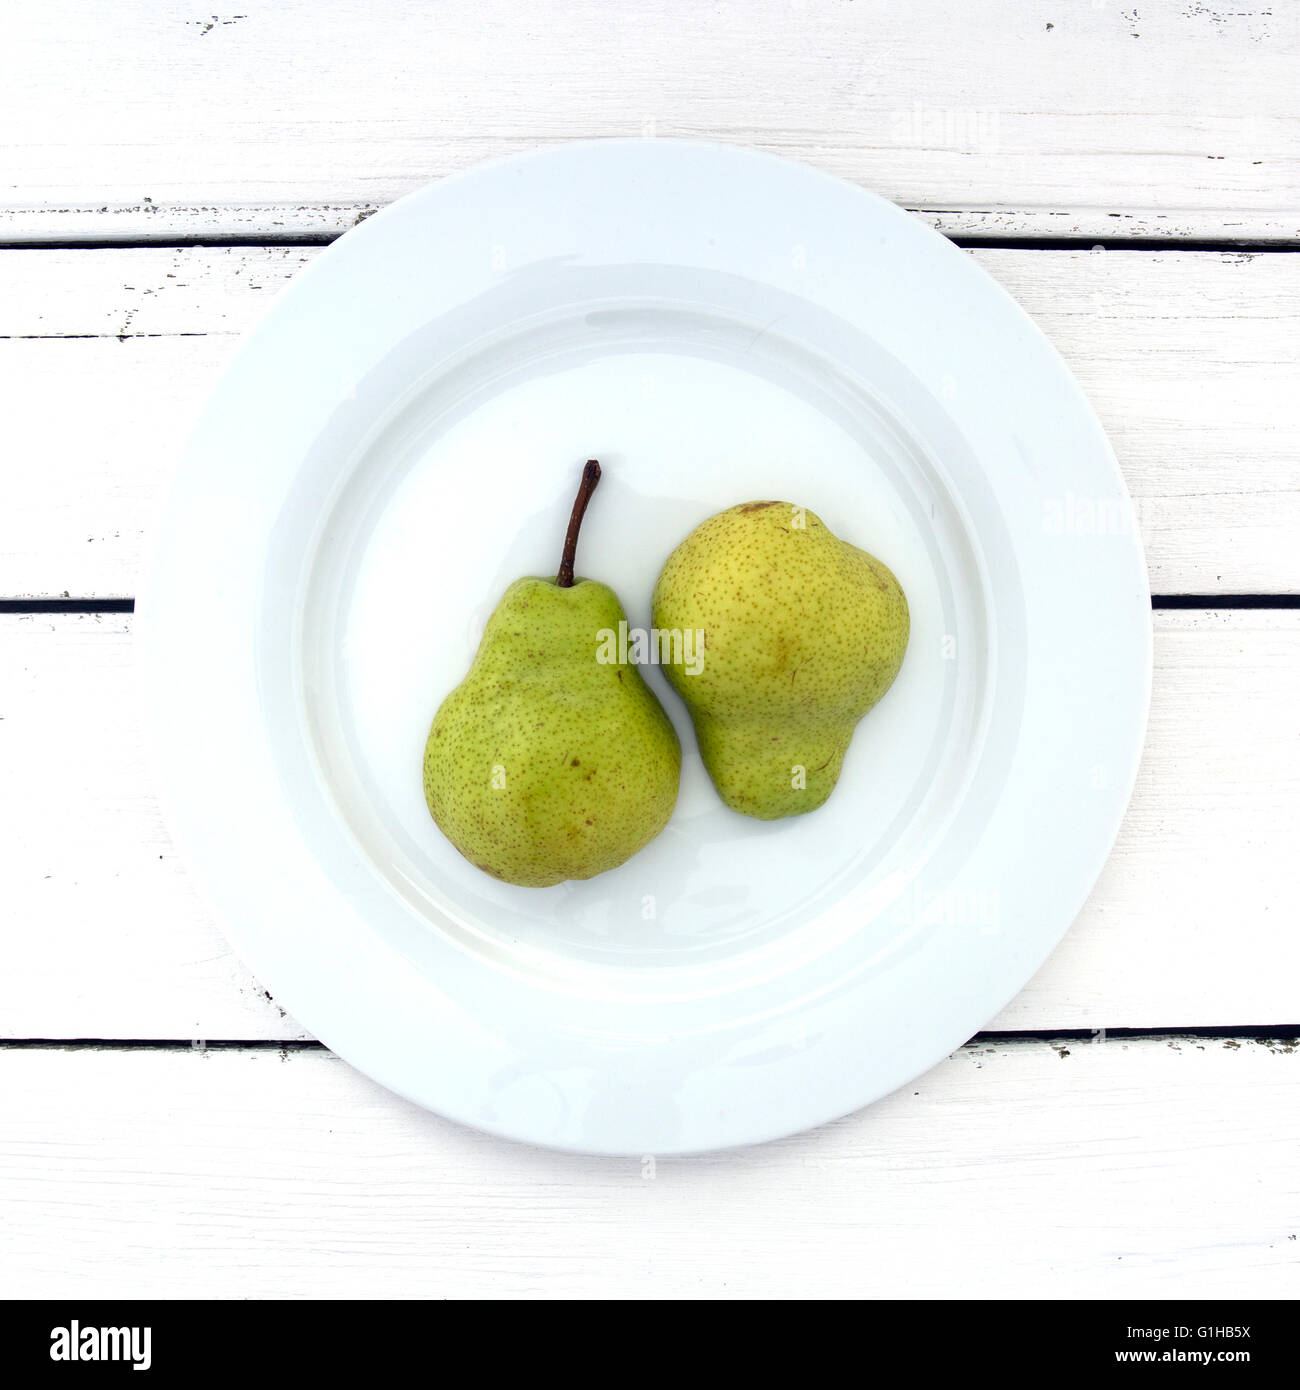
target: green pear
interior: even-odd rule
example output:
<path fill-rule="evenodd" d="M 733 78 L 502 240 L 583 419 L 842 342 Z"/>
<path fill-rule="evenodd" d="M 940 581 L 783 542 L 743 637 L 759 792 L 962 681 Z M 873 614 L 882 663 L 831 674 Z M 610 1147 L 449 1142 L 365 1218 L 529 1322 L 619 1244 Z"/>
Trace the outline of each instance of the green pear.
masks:
<path fill-rule="evenodd" d="M 627 617 L 615 593 L 604 584 L 573 576 L 578 529 L 601 471 L 594 460 L 587 464 L 569 525 L 559 572 L 555 578 L 521 578 L 510 585 L 490 618 L 468 675 L 437 710 L 425 747 L 423 774 L 425 798 L 434 820 L 457 850 L 484 872 L 512 884 L 537 887 L 591 877 L 624 863 L 663 830 L 676 803 L 680 770 L 680 744 L 672 724 L 635 665 L 604 663 L 600 656 Z"/>
<path fill-rule="evenodd" d="M 701 633 L 702 662 L 668 661 L 665 675 L 691 711 L 702 759 L 723 801 L 734 810 L 764 820 L 807 813 L 821 806 L 834 789 L 856 724 L 885 694 L 900 669 L 909 637 L 909 609 L 899 582 L 881 561 L 833 534 L 813 511 L 779 501 L 753 501 L 730 508 L 700 524 L 669 557 L 653 592 L 652 619 L 654 629 Z"/>

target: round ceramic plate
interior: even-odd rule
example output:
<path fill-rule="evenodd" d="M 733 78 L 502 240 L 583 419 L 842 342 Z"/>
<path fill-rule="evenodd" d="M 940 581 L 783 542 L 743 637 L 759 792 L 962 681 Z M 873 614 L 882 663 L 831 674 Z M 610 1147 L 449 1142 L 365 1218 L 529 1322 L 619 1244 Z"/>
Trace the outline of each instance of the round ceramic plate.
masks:
<path fill-rule="evenodd" d="M 1130 505 L 1108 442 L 1068 371 L 1031 322 L 970 257 L 888 202 L 808 168 L 739 149 L 654 139 L 570 145 L 496 163 L 433 185 L 368 219 L 313 261 L 240 348 L 179 468 L 142 613 L 150 714 L 165 801 L 177 838 L 241 954 L 278 1001 L 330 1047 L 388 1087 L 444 1115 L 505 1136 L 576 1150 L 650 1155 L 739 1145 L 797 1131 L 863 1106 L 927 1069 L 998 1013 L 1058 943 L 1098 874 L 1120 822 L 1140 754 L 1150 670 L 1148 587 Z M 423 803 L 420 756 L 433 710 L 466 672 L 486 618 L 514 577 L 553 572 L 579 468 L 591 456 L 605 469 L 583 531 L 579 570 L 616 588 L 634 625 L 648 626 L 652 584 L 667 554 L 701 519 L 742 500 L 779 498 L 814 509 L 834 532 L 885 560 L 908 593 L 914 628 L 901 676 L 856 732 L 837 790 L 815 814 L 759 823 L 724 809 L 701 767 L 685 710 L 654 668 L 646 673 L 682 735 L 681 799 L 666 832 L 617 871 L 545 889 L 514 888 L 478 872 L 437 831 Z"/>

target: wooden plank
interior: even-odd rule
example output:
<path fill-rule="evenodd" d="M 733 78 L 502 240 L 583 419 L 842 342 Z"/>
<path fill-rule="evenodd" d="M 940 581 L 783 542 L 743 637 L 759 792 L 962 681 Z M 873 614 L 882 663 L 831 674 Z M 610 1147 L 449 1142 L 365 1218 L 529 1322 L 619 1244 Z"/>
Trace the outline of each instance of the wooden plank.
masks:
<path fill-rule="evenodd" d="M 0 785 L 0 858 L 4 888 L 0 910 L 13 951 L 0 982 L 1 1035 L 9 1037 L 301 1037 L 303 1032 L 273 1004 L 228 948 L 192 887 L 163 827 L 136 724 L 137 699 L 129 638 L 130 618 L 119 614 L 0 617 Z"/>
<path fill-rule="evenodd" d="M 971 253 L 1026 306 L 1078 375 L 1112 437 L 1136 503 L 1157 593 L 1300 592 L 1300 492 L 1295 443 L 1300 427 L 1300 257 L 1292 255 L 986 250 Z M 271 296 L 317 253 L 303 248 L 191 248 L 183 250 L 0 251 L 0 405 L 8 430 L 6 504 L 0 511 L 0 595 L 120 596 L 134 594 L 141 547 L 163 485 L 196 412 L 240 334 L 260 315 Z"/>
<path fill-rule="evenodd" d="M 236 14 L 203 16 L 176 0 L 125 0 L 108 8 L 88 0 L 48 0 L 10 15 L 0 65 L 0 218 L 6 238 L 46 240 L 315 234 L 343 230 L 367 211 L 431 180 L 540 143 L 648 133 L 732 142 L 793 157 L 874 188 L 951 233 L 1293 239 L 1300 234 L 1300 175 L 1295 143 L 1300 14 L 1294 7 L 1245 3 L 1226 9 L 1172 0 L 1030 8 L 1010 0 L 833 3 L 829 0 L 759 0 L 739 14 L 675 0 L 635 0 L 612 11 L 598 0 L 542 0 L 523 13 L 513 0 L 372 0 L 319 6 L 308 0 L 245 0 Z"/>
<path fill-rule="evenodd" d="M 990 249 L 972 254 L 1030 313 L 1077 376 L 1108 433 L 1134 500 L 1154 593 L 1292 593 L 1300 591 L 1300 456 L 1300 256 L 1077 251 L 1047 254 Z"/>
<path fill-rule="evenodd" d="M 1009 1298 L 1296 1297 L 1300 1052 L 1285 1042 L 1154 1040 L 1083 1045 L 1030 1042 L 964 1049 L 894 1096 L 816 1132 L 754 1148 L 686 1159 L 600 1159 L 552 1153 L 492 1139 L 441 1120 L 383 1092 L 328 1053 L 0 1051 L 0 1189 L 5 1193 L 5 1259 L 0 1264 L 0 1297 L 263 1297 L 542 1298 L 968 1297 L 978 1289 Z"/>
<path fill-rule="evenodd" d="M 1300 612 L 1264 611 L 1157 613 L 1155 693 L 1146 756 L 1126 823 L 1094 893 L 1060 949 L 991 1027 L 1005 1029 L 1295 1025 L 1300 938 L 1293 928 L 1300 895 L 1291 863 L 1300 823 L 1300 738 L 1295 730 L 1293 693 L 1300 682 Z M 226 948 L 171 850 L 141 757 L 126 615 L 0 616 L 0 851 L 4 856 L 7 969 L 0 973 L 0 1036 L 15 1038 L 301 1038 Z"/>
<path fill-rule="evenodd" d="M 1300 941 L 1294 929 L 1300 894 L 1291 864 L 1300 828 L 1300 735 L 1295 726 L 1293 690 L 1300 677 L 1300 611 L 1156 612 L 1152 705 L 1143 759 L 1130 807 L 1113 852 L 1082 914 L 1042 971 L 991 1026 L 998 1028 L 1053 1028 L 1057 1017 L 1071 1017 L 1078 1026 L 1099 1027 L 1112 1015 L 1134 1020 L 1129 1026 L 1159 1028 L 1187 1024 L 1296 1023 Z"/>
<path fill-rule="evenodd" d="M 239 339 L 278 290 L 314 255 L 279 247 L 226 251 L 0 252 L 0 414 L 6 423 L 5 495 L 0 514 L 0 594 L 10 596 L 128 596 L 134 594 L 141 553 L 168 478 L 196 416 Z"/>
<path fill-rule="evenodd" d="M 6 426 L 3 505 L 0 509 L 0 594 L 7 596 L 130 596 L 135 593 L 142 553 L 171 471 L 199 411 L 236 343 L 232 336 L 182 338 L 0 340 L 0 407 Z"/>

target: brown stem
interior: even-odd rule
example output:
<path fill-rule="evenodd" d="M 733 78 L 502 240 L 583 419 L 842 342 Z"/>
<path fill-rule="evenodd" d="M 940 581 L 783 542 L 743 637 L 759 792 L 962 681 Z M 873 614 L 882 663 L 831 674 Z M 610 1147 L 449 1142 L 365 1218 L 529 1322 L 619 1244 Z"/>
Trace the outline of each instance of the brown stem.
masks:
<path fill-rule="evenodd" d="M 587 506 L 601 475 L 599 463 L 593 459 L 587 461 L 571 513 L 556 581 L 558 588 L 572 587 L 574 580 L 574 566 L 578 536 Z"/>

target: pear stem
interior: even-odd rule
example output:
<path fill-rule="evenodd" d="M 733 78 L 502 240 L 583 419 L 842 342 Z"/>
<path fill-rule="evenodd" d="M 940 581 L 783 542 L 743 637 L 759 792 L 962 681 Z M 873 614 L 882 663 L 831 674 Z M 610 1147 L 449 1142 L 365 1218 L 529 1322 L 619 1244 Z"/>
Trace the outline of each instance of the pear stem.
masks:
<path fill-rule="evenodd" d="M 558 588 L 570 588 L 574 582 L 574 567 L 578 537 L 587 506 L 601 476 L 600 465 L 595 459 L 587 460 L 571 513 L 556 581 Z"/>

